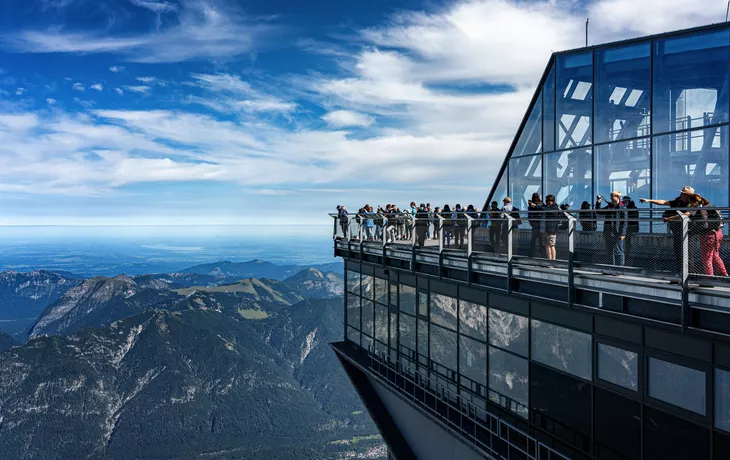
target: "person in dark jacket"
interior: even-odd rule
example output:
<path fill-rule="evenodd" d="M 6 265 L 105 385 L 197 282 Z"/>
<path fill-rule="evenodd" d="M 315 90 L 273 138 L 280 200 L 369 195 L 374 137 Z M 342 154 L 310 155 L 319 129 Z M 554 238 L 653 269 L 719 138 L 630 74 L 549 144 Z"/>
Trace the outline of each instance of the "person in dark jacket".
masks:
<path fill-rule="evenodd" d="M 621 200 L 621 193 L 618 191 L 613 191 L 610 195 L 611 202 L 601 209 L 603 199 L 599 194 L 595 207 L 604 216 L 604 241 L 609 260 L 614 265 L 621 266 L 625 266 L 625 240 L 627 229 L 627 213 L 626 208 Z"/>
<path fill-rule="evenodd" d="M 437 207 L 434 208 L 434 212 L 432 214 L 434 230 L 433 239 L 435 240 L 439 240 L 440 236 L 439 235 L 439 217 L 441 212 L 441 208 L 437 206 Z"/>
<path fill-rule="evenodd" d="M 443 208 L 441 215 L 444 219 L 443 226 L 443 230 L 444 234 L 443 236 L 446 248 L 451 245 L 451 240 L 454 226 L 454 222 L 452 218 L 452 213 L 449 205 L 447 203 Z"/>
<path fill-rule="evenodd" d="M 533 193 L 531 199 L 528 203 L 528 221 L 531 227 L 531 234 L 530 251 L 532 257 L 536 257 L 543 252 L 542 249 L 544 247 L 541 229 L 541 212 L 544 206 L 541 198 L 538 193 Z"/>
<path fill-rule="evenodd" d="M 337 208 L 340 227 L 344 238 L 349 238 L 349 221 L 348 212 L 344 206 L 338 205 Z"/>
<path fill-rule="evenodd" d="M 464 209 L 459 205 L 461 204 L 456 204 L 452 214 L 454 234 L 454 244 L 461 250 L 464 246 L 465 242 L 466 226 L 467 222 L 464 216 Z"/>
<path fill-rule="evenodd" d="M 579 213 L 579 217 L 582 231 L 595 231 L 596 227 L 595 214 L 592 209 L 591 204 L 585 201 L 581 205 L 581 210 Z"/>
<path fill-rule="evenodd" d="M 489 216 L 490 220 L 489 233 L 490 244 L 494 253 L 498 253 L 500 251 L 502 231 L 503 224 L 502 219 L 502 213 L 498 207 L 498 201 L 492 201 L 490 205 L 490 211 Z"/>
<path fill-rule="evenodd" d="M 429 222 L 429 212 L 426 207 L 422 202 L 417 210 L 415 217 L 416 219 L 415 223 L 416 241 L 416 245 L 420 247 L 424 246 L 426 241 Z"/>
<path fill-rule="evenodd" d="M 675 260 L 675 273 L 681 273 L 683 265 L 683 250 L 682 217 L 673 209 L 666 211 L 663 217 L 663 221 L 667 224 L 668 228 L 673 235 L 673 245 Z M 672 200 L 649 199 L 643 198 L 639 199 L 641 203 L 648 203 L 661 206 L 668 206 L 671 208 L 684 208 L 688 207 L 690 197 L 695 194 L 695 190 L 690 186 L 686 186 L 682 188 L 679 196 Z M 681 211 L 682 214 L 688 217 L 691 214 L 687 211 Z"/>
<path fill-rule="evenodd" d="M 556 260 L 556 249 L 557 235 L 559 223 L 558 206 L 555 202 L 555 195 L 547 195 L 545 201 L 545 205 L 541 207 L 542 215 L 540 221 L 540 231 L 543 237 L 543 242 L 547 259 L 552 260 Z"/>

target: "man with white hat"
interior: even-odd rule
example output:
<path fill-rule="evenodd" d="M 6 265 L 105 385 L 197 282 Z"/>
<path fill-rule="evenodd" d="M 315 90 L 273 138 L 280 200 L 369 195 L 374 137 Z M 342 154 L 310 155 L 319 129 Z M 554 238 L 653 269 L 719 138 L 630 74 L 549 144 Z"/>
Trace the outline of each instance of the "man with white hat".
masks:
<path fill-rule="evenodd" d="M 667 210 L 663 216 L 663 221 L 667 223 L 669 229 L 673 235 L 673 242 L 675 261 L 675 271 L 679 274 L 683 265 L 683 242 L 682 227 L 681 223 L 682 217 L 675 211 Z M 680 195 L 672 200 L 662 200 L 641 198 L 640 203 L 649 203 L 661 206 L 668 206 L 671 208 L 688 208 L 690 197 L 696 195 L 694 188 L 690 186 L 684 186 L 680 191 Z M 690 211 L 679 211 L 689 218 Z"/>

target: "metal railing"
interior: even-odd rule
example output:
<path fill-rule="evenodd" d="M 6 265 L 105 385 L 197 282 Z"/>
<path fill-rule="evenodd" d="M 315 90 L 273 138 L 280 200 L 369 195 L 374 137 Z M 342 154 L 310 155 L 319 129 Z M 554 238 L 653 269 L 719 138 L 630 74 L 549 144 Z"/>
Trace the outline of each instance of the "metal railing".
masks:
<path fill-rule="evenodd" d="M 332 216 L 335 222 L 333 236 L 335 240 L 346 240 L 348 245 L 354 248 L 374 245 L 381 248 L 384 256 L 388 248 L 411 251 L 413 268 L 418 254 L 452 255 L 467 258 L 470 268 L 474 260 L 487 260 L 506 265 L 509 278 L 516 267 L 547 267 L 567 271 L 570 285 L 576 270 L 598 273 L 609 276 L 628 276 L 660 280 L 681 286 L 683 315 L 688 314 L 688 293 L 690 285 L 702 287 L 730 287 L 726 268 L 730 262 L 730 244 L 727 237 L 730 208 L 701 207 L 687 208 L 655 208 L 646 209 L 615 210 L 601 209 L 515 211 L 507 212 L 491 210 L 486 213 L 433 213 L 420 218 L 409 213 Z"/>

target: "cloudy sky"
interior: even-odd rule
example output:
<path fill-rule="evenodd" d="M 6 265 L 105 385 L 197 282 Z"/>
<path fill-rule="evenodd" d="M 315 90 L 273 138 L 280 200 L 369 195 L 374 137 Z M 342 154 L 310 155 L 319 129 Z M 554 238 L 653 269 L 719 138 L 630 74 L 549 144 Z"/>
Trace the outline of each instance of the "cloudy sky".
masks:
<path fill-rule="evenodd" d="M 303 223 L 318 222 L 338 203 L 355 210 L 361 203 L 406 205 L 411 200 L 482 205 L 551 52 L 583 45 L 585 17 L 591 17 L 591 44 L 724 21 L 725 0 L 542 0 L 421 1 L 411 0 L 237 0 L 3 0 L 0 4 L 0 225 L 114 225 Z"/>

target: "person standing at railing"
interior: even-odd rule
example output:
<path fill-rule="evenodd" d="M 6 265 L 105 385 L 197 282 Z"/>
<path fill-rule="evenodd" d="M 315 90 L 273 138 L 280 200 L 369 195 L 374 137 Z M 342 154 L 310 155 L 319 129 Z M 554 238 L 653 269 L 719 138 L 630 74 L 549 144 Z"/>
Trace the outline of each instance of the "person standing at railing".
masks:
<path fill-rule="evenodd" d="M 375 222 L 376 228 L 375 238 L 381 241 L 384 236 L 385 221 L 384 210 L 379 204 L 374 218 Z"/>
<path fill-rule="evenodd" d="M 471 233 L 466 236 L 471 240 L 472 245 L 474 244 L 474 240 L 475 230 L 477 228 L 478 224 L 479 213 L 477 209 L 471 204 L 469 204 L 466 211 L 466 215 L 473 219 L 471 225 L 472 225 L 471 229 Z"/>
<path fill-rule="evenodd" d="M 443 228 L 445 244 L 446 248 L 451 245 L 451 240 L 454 226 L 454 222 L 452 218 L 452 213 L 450 208 L 448 204 L 445 204 L 443 210 L 441 214 L 444 219 Z"/>
<path fill-rule="evenodd" d="M 690 198 L 690 206 L 695 207 L 701 204 L 702 208 L 694 212 L 690 217 L 692 226 L 699 224 L 696 229 L 700 235 L 700 247 L 702 267 L 704 274 L 712 276 L 729 276 L 724 263 L 720 255 L 720 250 L 723 237 L 722 229 L 723 225 L 722 216 L 706 198 L 697 195 Z"/>
<path fill-rule="evenodd" d="M 464 216 L 464 210 L 460 204 L 456 204 L 454 210 L 452 214 L 452 218 L 454 223 L 454 243 L 457 248 L 462 249 L 465 243 L 466 225 L 466 220 Z"/>
<path fill-rule="evenodd" d="M 441 208 L 439 207 L 435 207 L 434 211 L 432 214 L 432 221 L 434 228 L 433 237 L 434 241 L 439 239 L 439 216 L 441 212 Z"/>
<path fill-rule="evenodd" d="M 682 217 L 675 211 L 669 210 L 664 213 L 663 218 L 673 236 L 673 248 L 675 260 L 675 265 L 674 269 L 676 273 L 681 272 L 683 265 L 683 244 Z M 687 208 L 690 196 L 695 195 L 695 190 L 689 186 L 685 186 L 680 192 L 679 196 L 672 200 L 662 200 L 641 198 L 639 202 L 653 204 L 661 206 L 668 206 L 671 208 Z M 689 218 L 689 211 L 682 211 L 681 213 Z"/>
<path fill-rule="evenodd" d="M 375 224 L 374 220 L 375 216 L 372 206 L 369 206 L 364 214 L 365 219 L 364 224 L 366 236 L 366 240 L 374 240 L 375 236 Z"/>
<path fill-rule="evenodd" d="M 512 224 L 512 229 L 515 229 L 521 225 L 521 220 L 520 216 L 519 209 L 513 205 L 511 197 L 508 196 L 503 199 L 503 205 L 502 210 L 504 217 L 508 216 L 513 219 Z M 504 245 L 508 243 L 508 238 L 510 238 L 508 221 L 504 221 L 502 225 L 502 234 L 500 238 L 500 242 Z"/>
<path fill-rule="evenodd" d="M 627 228 L 627 215 L 626 208 L 621 200 L 621 193 L 618 191 L 613 191 L 610 195 L 611 202 L 601 209 L 603 197 L 598 195 L 595 209 L 600 211 L 604 217 L 604 225 L 603 230 L 604 242 L 609 261 L 615 266 L 625 266 L 625 240 Z"/>
<path fill-rule="evenodd" d="M 498 207 L 497 201 L 492 201 L 490 204 L 490 211 L 489 215 L 490 219 L 489 236 L 491 246 L 494 253 L 498 253 L 500 249 L 501 243 L 502 228 L 501 213 Z"/>
<path fill-rule="evenodd" d="M 540 221 L 540 228 L 543 238 L 543 242 L 547 259 L 552 260 L 556 260 L 556 249 L 557 235 L 559 223 L 559 216 L 558 214 L 560 210 L 558 206 L 555 202 L 555 195 L 547 195 L 545 199 L 545 205 L 541 207 L 542 215 Z"/>
<path fill-rule="evenodd" d="M 431 234 L 430 227 L 431 227 L 432 215 L 431 205 L 430 203 L 426 203 L 426 210 L 428 214 L 427 216 L 426 235 L 425 234 L 426 240 L 430 239 Z"/>
<path fill-rule="evenodd" d="M 416 216 L 415 226 L 416 238 L 416 246 L 422 247 L 425 245 L 429 222 L 429 214 L 427 208 L 422 202 L 418 209 Z"/>
<path fill-rule="evenodd" d="M 581 210 L 579 213 L 579 217 L 582 231 L 595 231 L 596 225 L 595 214 L 592 209 L 591 204 L 584 200 L 581 206 Z"/>
<path fill-rule="evenodd" d="M 338 205 L 337 207 L 339 224 L 344 238 L 348 238 L 349 232 L 349 219 L 347 210 L 344 206 Z"/>
<path fill-rule="evenodd" d="M 541 230 L 541 221 L 542 223 L 541 213 L 543 206 L 542 199 L 538 193 L 533 193 L 531 199 L 528 204 L 528 218 L 531 228 L 531 240 L 530 245 L 531 257 L 538 257 L 543 251 L 544 244 L 543 241 L 543 234 Z"/>

